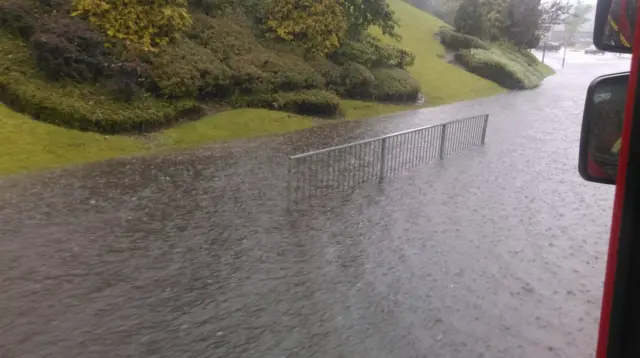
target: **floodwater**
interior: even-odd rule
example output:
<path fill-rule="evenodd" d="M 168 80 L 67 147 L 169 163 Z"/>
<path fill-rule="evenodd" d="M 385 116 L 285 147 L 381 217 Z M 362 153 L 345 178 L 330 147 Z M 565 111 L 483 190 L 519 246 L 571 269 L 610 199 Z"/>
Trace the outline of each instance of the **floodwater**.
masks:
<path fill-rule="evenodd" d="M 5 179 L 0 186 L 0 357 L 472 357 L 592 357 L 596 341 L 613 187 L 583 182 L 577 172 L 578 137 L 586 88 L 595 75 L 624 70 L 630 62 L 613 58 L 609 60 L 573 62 L 535 90 L 317 129 L 285 136 L 213 146 L 186 153 L 110 161 L 63 170 Z M 382 187 L 372 183 L 350 194 L 329 196 L 311 204 L 287 209 L 285 198 L 286 155 L 486 112 L 491 115 L 486 145 L 389 179 Z"/>

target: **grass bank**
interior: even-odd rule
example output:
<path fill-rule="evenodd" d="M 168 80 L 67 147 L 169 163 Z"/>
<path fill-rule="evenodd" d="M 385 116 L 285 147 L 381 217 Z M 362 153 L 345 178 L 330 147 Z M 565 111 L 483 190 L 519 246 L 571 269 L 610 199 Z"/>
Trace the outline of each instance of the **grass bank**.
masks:
<path fill-rule="evenodd" d="M 196 121 L 185 123 L 163 131 L 144 136 L 106 135 L 69 129 L 38 121 L 16 112 L 0 104 L 0 176 L 85 163 L 119 157 L 143 154 L 166 150 L 183 149 L 217 142 L 268 135 L 275 135 L 305 129 L 328 121 L 281 112 L 258 109 L 238 109 L 211 115 Z M 411 107 L 389 105 L 356 101 L 344 101 L 344 106 L 348 119 L 358 119 L 405 110 Z"/>
<path fill-rule="evenodd" d="M 299 115 L 263 109 L 238 109 L 204 117 L 196 121 L 180 124 L 172 128 L 145 136 L 107 135 L 79 131 L 65 128 L 43 122 L 57 123 L 65 118 L 35 121 L 0 104 L 0 175 L 6 175 L 102 160 L 116 157 L 149 153 L 154 151 L 186 148 L 214 142 L 259 136 L 280 134 L 307 128 L 328 122 Z M 433 36 L 444 23 L 435 17 L 400 0 L 389 0 L 400 24 L 399 32 L 403 38 L 401 42 L 380 36 L 384 43 L 392 44 L 405 48 L 416 55 L 415 64 L 407 70 L 419 82 L 426 99 L 425 106 L 438 105 L 497 94 L 506 91 L 498 85 L 442 61 L 445 49 Z M 41 101 L 58 99 L 59 85 L 42 80 L 40 75 L 33 75 L 25 44 L 17 45 L 10 41 L 4 41 L 5 46 L 0 49 L 6 61 L 3 78 L 9 84 L 15 84 L 19 77 L 29 79 L 19 90 L 49 95 L 37 97 L 29 95 L 21 98 L 34 98 Z M 347 119 L 352 120 L 378 116 L 420 107 L 409 105 L 393 105 L 342 99 L 340 106 Z M 104 112 L 101 107 L 96 110 L 96 104 L 80 100 L 74 102 L 88 113 Z M 79 111 L 77 107 L 69 108 L 68 115 L 77 115 Z M 124 109 L 123 116 L 141 117 Z M 52 91 L 43 90 L 41 85 L 52 86 Z M 77 91 L 71 94 L 82 97 L 84 93 Z M 148 111 L 143 111 L 147 116 L 153 115 Z"/>

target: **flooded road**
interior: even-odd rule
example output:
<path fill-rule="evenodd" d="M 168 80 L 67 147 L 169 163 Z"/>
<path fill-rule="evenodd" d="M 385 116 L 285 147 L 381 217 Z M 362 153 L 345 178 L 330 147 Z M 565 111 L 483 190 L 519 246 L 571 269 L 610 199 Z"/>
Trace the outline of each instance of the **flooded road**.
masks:
<path fill-rule="evenodd" d="M 586 86 L 595 75 L 624 70 L 628 63 L 614 59 L 608 63 L 573 63 L 535 90 L 291 134 L 282 138 L 269 138 L 203 148 L 195 152 L 112 161 L 26 177 L 12 177 L 0 183 L 0 357 L 498 357 L 592 357 L 595 346 L 613 187 L 582 182 L 577 173 L 577 147 Z M 346 196 L 329 197 L 310 205 L 287 210 L 285 198 L 286 155 L 486 112 L 491 115 L 486 146 L 461 153 L 390 179 L 384 186 L 368 185 Z"/>

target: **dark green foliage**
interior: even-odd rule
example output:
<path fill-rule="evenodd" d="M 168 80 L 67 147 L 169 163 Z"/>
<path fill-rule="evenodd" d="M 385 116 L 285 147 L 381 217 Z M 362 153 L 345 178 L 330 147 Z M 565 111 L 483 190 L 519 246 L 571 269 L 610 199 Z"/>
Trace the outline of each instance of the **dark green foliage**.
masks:
<path fill-rule="evenodd" d="M 105 46 L 105 40 L 100 33 L 91 28 L 87 23 L 79 19 L 70 17 L 66 15 L 47 17 L 42 22 L 39 29 L 31 39 L 31 47 L 38 67 L 52 79 L 57 80 L 66 78 L 82 82 L 95 81 L 107 74 L 110 67 L 110 61 Z"/>
<path fill-rule="evenodd" d="M 355 62 L 342 66 L 341 71 L 339 84 L 337 88 L 340 95 L 348 98 L 373 100 L 375 96 L 374 87 L 376 83 L 376 79 L 371 71 L 365 67 Z"/>
<path fill-rule="evenodd" d="M 239 14 L 228 14 L 223 17 L 212 18 L 201 14 L 192 14 L 193 25 L 186 35 L 193 41 L 199 45 L 205 47 L 210 50 L 221 60 L 225 61 L 235 56 L 248 54 L 254 50 L 256 46 L 260 46 L 251 30 L 251 25 L 246 18 Z"/>
<path fill-rule="evenodd" d="M 439 37 L 440 35 L 440 42 L 448 49 L 454 51 L 459 51 L 465 49 L 471 49 L 476 48 L 485 50 L 489 48 L 483 41 L 476 37 L 459 33 L 447 27 L 440 28 Z"/>
<path fill-rule="evenodd" d="M 373 91 L 375 100 L 391 102 L 400 102 L 404 103 L 408 102 L 412 102 L 416 100 L 420 91 L 420 84 L 407 72 L 401 69 L 381 68 L 373 69 L 372 72 L 375 78 L 375 82 Z"/>
<path fill-rule="evenodd" d="M 209 50 L 196 44 L 188 39 L 183 40 L 166 46 L 149 58 L 149 89 L 158 96 L 169 98 L 226 97 L 231 94 L 232 80 L 232 71 Z"/>
<path fill-rule="evenodd" d="M 328 92 L 317 90 L 307 90 L 298 92 L 285 92 L 273 94 L 265 94 L 241 98 L 236 100 L 236 105 L 244 107 L 264 108 L 283 111 L 304 115 L 326 117 L 336 117 L 341 114 L 340 99 L 335 95 Z"/>
<path fill-rule="evenodd" d="M 302 89 L 316 89 L 323 88 L 325 84 L 324 79 L 312 68 L 300 58 L 292 55 L 284 54 L 277 54 L 262 48 L 256 48 L 256 51 L 244 56 L 240 56 L 236 57 L 234 63 L 241 63 L 244 68 L 256 69 L 263 73 L 263 80 L 270 91 L 290 91 Z"/>
<path fill-rule="evenodd" d="M 350 38 L 356 38 L 364 34 L 372 26 L 380 28 L 384 34 L 393 37 L 400 38 L 396 31 L 398 24 L 394 16 L 394 13 L 386 0 L 344 0 L 345 13 L 348 24 L 347 33 Z"/>
<path fill-rule="evenodd" d="M 528 49 L 537 47 L 540 41 L 540 22 L 543 15 L 541 5 L 541 0 L 509 0 L 506 11 L 506 23 L 504 31 L 505 39 L 520 49 Z"/>
<path fill-rule="evenodd" d="M 204 13 L 208 15 L 213 15 L 224 12 L 231 9 L 234 4 L 235 0 L 188 0 L 189 6 L 200 10 Z"/>
<path fill-rule="evenodd" d="M 461 4 L 456 13 L 456 16 L 454 21 L 455 27 L 457 32 L 467 35 L 469 35 L 480 38 L 484 38 L 487 28 L 485 13 L 480 0 L 464 0 Z"/>
<path fill-rule="evenodd" d="M 24 39 L 29 39 L 35 31 L 38 23 L 37 9 L 32 3 L 21 0 L 8 0 L 0 2 L 0 28 L 18 35 Z"/>
<path fill-rule="evenodd" d="M 0 57 L 0 101 L 38 120 L 70 128 L 105 133 L 138 132 L 152 130 L 165 127 L 188 116 L 196 116 L 202 113 L 202 108 L 194 101 L 182 101 L 178 102 L 162 101 L 148 95 L 140 95 L 127 104 L 113 99 L 109 90 L 101 84 L 83 84 L 67 80 L 55 82 L 50 81 L 39 72 L 32 58 L 27 44 L 20 40 L 0 32 L 0 53 L 9 53 L 13 55 Z"/>
<path fill-rule="evenodd" d="M 59 12 L 67 13 L 71 11 L 72 6 L 71 4 L 71 0 L 36 0 L 40 5 L 50 12 L 52 11 Z"/>
<path fill-rule="evenodd" d="M 356 41 L 347 41 L 343 43 L 339 49 L 328 56 L 334 62 L 342 65 L 354 62 L 367 67 L 393 67 L 404 68 L 412 66 L 415 62 L 415 55 L 406 50 L 396 46 L 390 45 L 382 44 L 379 39 L 371 35 L 367 35 Z"/>

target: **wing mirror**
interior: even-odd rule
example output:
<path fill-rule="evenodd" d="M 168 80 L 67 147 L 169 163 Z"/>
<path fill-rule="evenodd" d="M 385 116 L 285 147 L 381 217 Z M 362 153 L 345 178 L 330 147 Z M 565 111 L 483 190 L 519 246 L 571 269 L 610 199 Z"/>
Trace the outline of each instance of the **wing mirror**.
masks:
<path fill-rule="evenodd" d="M 618 155 L 626 102 L 626 95 L 629 78 L 629 72 L 609 75 L 596 78 L 589 86 L 585 103 L 580 144 L 579 167 L 579 172 L 583 179 L 592 182 L 615 185 L 618 165 Z"/>

